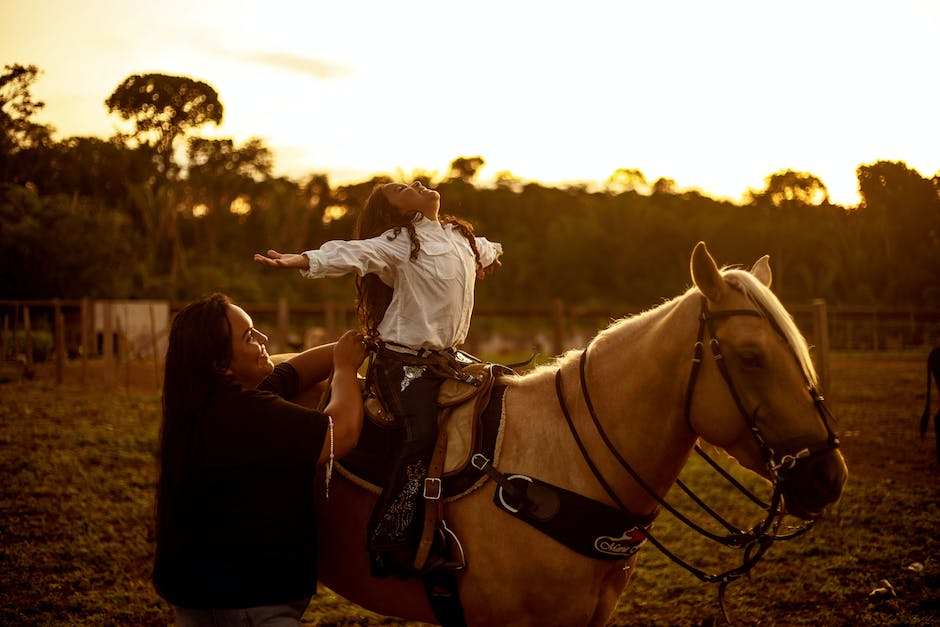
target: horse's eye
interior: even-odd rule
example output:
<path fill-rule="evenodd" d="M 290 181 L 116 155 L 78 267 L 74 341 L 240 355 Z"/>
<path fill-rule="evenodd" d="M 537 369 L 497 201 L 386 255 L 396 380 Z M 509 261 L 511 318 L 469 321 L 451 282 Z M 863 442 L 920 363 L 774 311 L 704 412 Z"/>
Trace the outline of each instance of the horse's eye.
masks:
<path fill-rule="evenodd" d="M 759 369 L 763 367 L 763 362 L 760 355 L 755 352 L 742 352 L 739 356 L 740 362 L 743 368 L 748 369 Z"/>

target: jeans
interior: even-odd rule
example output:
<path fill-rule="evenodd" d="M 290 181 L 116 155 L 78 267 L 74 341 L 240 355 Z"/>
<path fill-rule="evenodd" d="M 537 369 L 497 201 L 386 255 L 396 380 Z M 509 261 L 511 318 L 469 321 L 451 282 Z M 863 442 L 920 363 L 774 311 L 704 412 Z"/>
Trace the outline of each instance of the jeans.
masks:
<path fill-rule="evenodd" d="M 376 380 L 381 395 L 389 410 L 402 419 L 403 431 L 391 454 L 389 473 L 370 521 L 367 542 L 369 550 L 415 549 L 420 536 L 424 510 L 423 487 L 438 433 L 437 414 L 437 396 L 444 378 L 421 365 L 409 365 L 393 359 L 378 359 L 374 367 Z"/>
<path fill-rule="evenodd" d="M 310 598 L 282 604 L 236 609 L 195 609 L 173 606 L 176 614 L 176 622 L 178 627 L 253 627 L 257 626 L 272 627 L 295 627 L 302 625 L 300 621 L 310 600 Z"/>

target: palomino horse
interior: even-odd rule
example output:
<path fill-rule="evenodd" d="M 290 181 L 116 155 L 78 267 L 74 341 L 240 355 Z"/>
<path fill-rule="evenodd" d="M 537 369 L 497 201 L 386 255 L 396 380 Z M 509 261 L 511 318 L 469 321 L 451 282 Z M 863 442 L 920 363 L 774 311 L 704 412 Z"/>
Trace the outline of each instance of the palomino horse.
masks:
<path fill-rule="evenodd" d="M 494 465 L 508 472 L 524 474 L 608 504 L 620 503 L 637 516 L 653 514 L 685 464 L 698 438 L 722 449 L 747 468 L 774 481 L 785 471 L 781 497 L 789 514 L 812 520 L 839 498 L 848 473 L 816 390 L 816 376 L 805 341 L 770 288 L 771 272 L 766 255 L 749 271 L 734 268 L 719 270 L 703 243 L 697 244 L 690 259 L 693 289 L 640 315 L 618 321 L 602 331 L 582 350 L 572 351 L 526 374 L 504 377 L 504 427 Z M 494 481 L 487 481 L 481 488 L 448 504 L 444 517 L 465 550 L 469 566 L 457 576 L 467 625 L 605 625 L 632 575 L 637 554 L 614 560 L 592 559 L 570 549 L 494 506 Z M 371 578 L 365 547 L 366 523 L 375 501 L 375 495 L 334 473 L 328 501 L 319 496 L 320 581 L 343 597 L 380 614 L 435 623 L 421 579 Z M 624 458 L 650 490 L 644 489 L 617 461 Z"/>

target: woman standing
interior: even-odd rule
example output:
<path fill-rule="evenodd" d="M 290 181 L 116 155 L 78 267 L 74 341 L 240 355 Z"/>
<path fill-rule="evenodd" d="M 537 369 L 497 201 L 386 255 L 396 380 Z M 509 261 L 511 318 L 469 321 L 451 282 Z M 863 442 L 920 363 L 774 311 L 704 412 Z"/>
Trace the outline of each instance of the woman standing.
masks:
<path fill-rule="evenodd" d="M 366 353 L 360 334 L 348 331 L 338 342 L 310 349 L 275 367 L 265 348 L 267 337 L 255 328 L 249 315 L 223 294 L 214 294 L 185 307 L 176 316 L 171 327 L 165 370 L 157 500 L 157 544 L 153 578 L 158 593 L 174 606 L 178 625 L 297 625 L 316 587 L 317 570 L 314 478 L 319 464 L 328 463 L 355 447 L 362 425 L 363 413 L 356 372 Z M 326 379 L 332 367 L 331 400 L 322 413 L 285 400 L 303 389 Z"/>

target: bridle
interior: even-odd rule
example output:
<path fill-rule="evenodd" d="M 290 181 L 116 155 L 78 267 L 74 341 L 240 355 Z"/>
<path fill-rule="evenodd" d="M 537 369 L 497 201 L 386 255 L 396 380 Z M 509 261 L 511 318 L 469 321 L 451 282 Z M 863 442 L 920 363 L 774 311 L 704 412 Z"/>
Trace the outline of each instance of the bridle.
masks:
<path fill-rule="evenodd" d="M 680 479 L 675 482 L 698 506 L 727 530 L 727 534 L 717 534 L 701 527 L 668 503 L 635 471 L 613 444 L 597 417 L 588 388 L 585 371 L 590 345 L 582 351 L 579 362 L 580 384 L 584 401 L 595 428 L 609 451 L 630 476 L 661 506 L 686 525 L 701 535 L 724 546 L 743 549 L 742 563 L 723 572 L 710 574 L 690 564 L 667 549 L 648 530 L 645 534 L 647 539 L 673 562 L 687 570 L 703 582 L 719 583 L 719 603 L 727 621 L 723 598 L 726 586 L 751 570 L 775 541 L 795 538 L 811 528 L 813 521 L 807 521 L 791 532 L 779 533 L 784 514 L 782 486 L 784 475 L 799 462 L 838 448 L 839 442 L 830 426 L 831 415 L 822 396 L 804 373 L 809 393 L 827 431 L 827 437 L 823 441 L 806 443 L 798 441 L 788 443 L 788 450 L 778 455 L 764 436 L 757 422 L 757 410 L 749 411 L 745 408 L 724 359 L 715 330 L 716 320 L 740 316 L 765 318 L 781 336 L 785 336 L 772 317 L 762 310 L 741 309 L 710 311 L 706 298 L 702 296 L 699 324 L 685 400 L 684 415 L 692 433 L 691 410 L 692 400 L 704 357 L 706 332 L 709 337 L 708 345 L 713 358 L 739 412 L 744 418 L 758 446 L 773 488 L 770 502 L 766 503 L 752 493 L 709 457 L 697 443 L 694 448 L 709 464 L 736 488 L 766 512 L 765 518 L 750 529 L 742 530 L 726 520 L 701 500 Z M 625 511 L 629 510 L 604 478 L 588 453 L 572 421 L 563 393 L 560 367 L 556 374 L 556 392 L 570 430 L 585 460 L 595 477 L 616 505 Z"/>
<path fill-rule="evenodd" d="M 776 489 L 782 478 L 781 473 L 793 468 L 800 459 L 808 458 L 822 454 L 838 448 L 839 442 L 830 425 L 831 413 L 825 404 L 822 396 L 804 374 L 808 391 L 827 431 L 827 438 L 820 442 L 810 442 L 803 447 L 801 441 L 795 440 L 788 443 L 793 452 L 783 453 L 777 459 L 777 454 L 767 441 L 757 423 L 757 411 L 748 412 L 740 398 L 721 350 L 715 329 L 715 320 L 739 316 L 748 316 L 757 317 L 767 320 L 780 336 L 785 336 L 772 317 L 761 311 L 748 309 L 725 310 L 714 312 L 709 310 L 707 300 L 703 295 L 701 302 L 701 312 L 698 332 L 694 350 L 692 370 L 690 374 L 685 400 L 685 419 L 690 429 L 695 433 L 691 420 L 691 402 L 704 354 L 704 337 L 706 329 L 710 338 L 709 345 L 713 358 L 739 412 L 744 417 L 753 436 L 758 445 L 772 483 Z"/>

